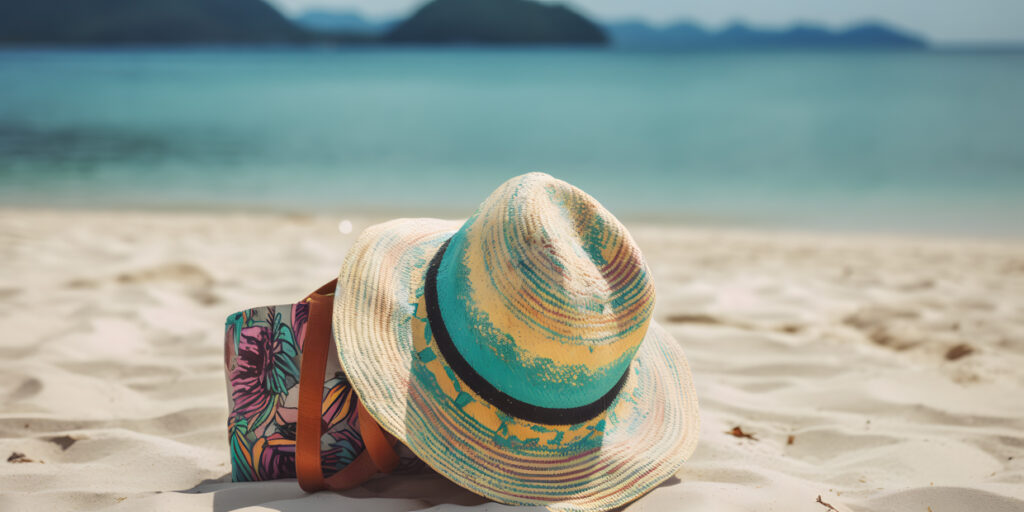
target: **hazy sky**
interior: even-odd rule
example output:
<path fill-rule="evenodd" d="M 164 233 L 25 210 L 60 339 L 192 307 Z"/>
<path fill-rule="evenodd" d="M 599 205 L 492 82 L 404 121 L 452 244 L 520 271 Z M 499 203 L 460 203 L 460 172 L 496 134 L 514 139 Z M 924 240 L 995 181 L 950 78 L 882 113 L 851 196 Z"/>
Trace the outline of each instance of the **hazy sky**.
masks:
<path fill-rule="evenodd" d="M 817 21 L 832 26 L 840 26 L 867 19 L 880 20 L 911 30 L 940 43 L 976 42 L 981 41 L 1024 42 L 1024 0 L 703 0 L 572 0 L 565 2 L 589 15 L 601 19 L 641 18 L 654 22 L 666 22 L 680 18 L 687 18 L 718 26 L 736 20 L 762 25 L 785 25 L 800 21 Z M 290 13 L 314 7 L 356 10 L 373 17 L 402 15 L 422 4 L 426 0 L 267 0 Z"/>

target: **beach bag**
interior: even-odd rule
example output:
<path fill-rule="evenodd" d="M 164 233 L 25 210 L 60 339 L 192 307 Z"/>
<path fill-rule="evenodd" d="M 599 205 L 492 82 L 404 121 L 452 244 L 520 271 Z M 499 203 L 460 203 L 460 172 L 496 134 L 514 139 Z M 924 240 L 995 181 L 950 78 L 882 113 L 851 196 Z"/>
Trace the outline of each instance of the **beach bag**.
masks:
<path fill-rule="evenodd" d="M 336 281 L 331 281 L 298 303 L 252 308 L 229 315 L 225 328 L 225 370 L 228 387 L 229 411 L 228 424 L 232 482 L 298 478 L 301 487 L 308 492 L 324 489 L 342 490 L 360 485 L 379 472 L 413 473 L 425 470 L 426 466 L 407 448 L 381 429 L 363 407 L 341 368 L 336 350 L 331 349 L 331 313 Z"/>

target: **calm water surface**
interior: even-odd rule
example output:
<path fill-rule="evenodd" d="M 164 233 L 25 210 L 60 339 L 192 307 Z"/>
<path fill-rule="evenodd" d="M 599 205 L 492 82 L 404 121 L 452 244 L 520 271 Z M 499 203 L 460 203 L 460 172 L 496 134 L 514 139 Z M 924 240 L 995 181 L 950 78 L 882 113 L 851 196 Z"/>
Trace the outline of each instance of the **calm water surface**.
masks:
<path fill-rule="evenodd" d="M 645 53 L 578 50 L 503 50 L 131 49 L 127 50 L 0 50 L 0 204 L 82 207 L 232 208 L 343 212 L 402 209 L 410 213 L 464 216 L 504 178 L 531 170 L 544 170 L 584 188 L 620 216 L 799 228 L 1024 236 L 1024 53 L 877 52 Z"/>

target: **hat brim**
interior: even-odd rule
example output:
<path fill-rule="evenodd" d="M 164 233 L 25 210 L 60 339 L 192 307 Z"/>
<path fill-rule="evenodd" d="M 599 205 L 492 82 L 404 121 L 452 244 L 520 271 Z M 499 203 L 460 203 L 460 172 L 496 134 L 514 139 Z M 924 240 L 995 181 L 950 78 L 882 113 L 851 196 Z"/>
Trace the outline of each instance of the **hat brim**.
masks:
<path fill-rule="evenodd" d="M 652 321 L 619 395 L 604 414 L 577 425 L 543 425 L 508 416 L 481 398 L 457 377 L 434 348 L 423 302 L 424 277 L 431 257 L 462 223 L 432 219 L 399 219 L 367 228 L 349 251 L 340 272 L 333 314 L 333 333 L 342 365 L 370 415 L 432 468 L 455 483 L 485 497 L 508 504 L 539 505 L 568 510 L 601 510 L 616 507 L 634 500 L 677 472 L 696 447 L 699 430 L 698 405 L 691 374 L 680 345 L 660 326 Z M 592 448 L 570 454 L 559 448 L 592 436 L 604 436 Z"/>

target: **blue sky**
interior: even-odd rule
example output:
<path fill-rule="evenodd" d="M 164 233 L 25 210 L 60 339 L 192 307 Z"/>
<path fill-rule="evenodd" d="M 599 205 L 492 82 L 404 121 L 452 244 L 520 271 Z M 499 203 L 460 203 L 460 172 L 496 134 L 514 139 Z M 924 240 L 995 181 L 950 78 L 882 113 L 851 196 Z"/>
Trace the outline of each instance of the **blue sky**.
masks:
<path fill-rule="evenodd" d="M 758 25 L 779 26 L 804 21 L 820 22 L 835 27 L 868 19 L 884 21 L 913 31 L 939 43 L 1004 42 L 1024 42 L 1024 0 L 703 0 L 573 0 L 564 2 L 593 17 L 603 19 L 641 18 L 658 24 L 681 18 L 696 20 L 712 26 L 719 26 L 738 20 Z M 391 17 L 406 14 L 426 0 L 267 0 L 290 14 L 309 8 L 353 9 L 372 17 Z"/>

